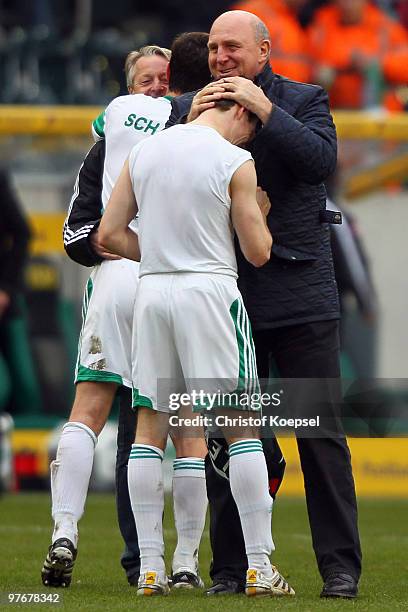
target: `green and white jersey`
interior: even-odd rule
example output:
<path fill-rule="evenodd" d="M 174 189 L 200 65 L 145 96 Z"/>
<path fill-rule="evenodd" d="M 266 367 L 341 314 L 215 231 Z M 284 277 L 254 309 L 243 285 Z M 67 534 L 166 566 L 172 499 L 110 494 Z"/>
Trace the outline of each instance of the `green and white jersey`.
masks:
<path fill-rule="evenodd" d="M 104 209 L 111 194 L 114 185 L 132 148 L 140 141 L 163 130 L 171 112 L 171 104 L 169 98 L 154 98 L 141 94 L 134 94 L 116 97 L 91 125 L 94 136 L 98 139 L 105 138 L 106 142 L 106 149 L 103 178 L 102 201 Z"/>
<path fill-rule="evenodd" d="M 241 165 L 252 158 L 250 153 L 230 143 L 212 128 L 194 124 L 174 126 L 162 132 L 153 139 L 139 143 L 132 151 L 129 158 L 130 175 L 139 210 L 139 239 L 141 250 L 140 277 L 149 274 L 183 272 L 217 273 L 237 277 L 237 268 L 233 238 L 234 234 L 230 216 L 231 199 L 229 193 L 229 187 L 232 176 Z"/>

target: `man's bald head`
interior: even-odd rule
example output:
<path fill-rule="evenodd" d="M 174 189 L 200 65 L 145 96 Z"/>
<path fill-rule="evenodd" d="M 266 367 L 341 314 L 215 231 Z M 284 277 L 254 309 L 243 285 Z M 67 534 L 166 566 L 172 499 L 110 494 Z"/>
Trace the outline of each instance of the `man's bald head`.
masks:
<path fill-rule="evenodd" d="M 261 20 L 260 18 L 250 12 L 238 10 L 233 10 L 221 14 L 213 23 L 212 29 L 220 25 L 229 24 L 233 24 L 238 28 L 244 27 L 245 28 L 251 28 L 253 32 L 255 40 L 260 43 L 263 40 L 269 40 L 270 38 L 269 32 L 266 26 Z"/>
<path fill-rule="evenodd" d="M 244 11 L 234 10 L 222 14 L 214 22 L 210 30 L 209 45 L 209 66 L 214 77 L 243 76 L 252 79 L 261 71 L 269 59 L 270 45 L 269 32 L 264 23 L 254 14 Z"/>

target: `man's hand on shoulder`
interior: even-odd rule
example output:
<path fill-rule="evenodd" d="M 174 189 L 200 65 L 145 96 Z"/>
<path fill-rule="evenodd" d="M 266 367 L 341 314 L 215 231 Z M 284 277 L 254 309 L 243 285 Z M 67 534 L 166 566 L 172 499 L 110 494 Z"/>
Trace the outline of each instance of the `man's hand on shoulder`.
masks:
<path fill-rule="evenodd" d="M 92 248 L 98 256 L 106 260 L 118 260 L 122 258 L 115 254 L 111 253 L 104 248 L 100 242 L 99 235 L 99 230 L 97 229 L 90 233 L 89 240 Z"/>
<path fill-rule="evenodd" d="M 273 106 L 270 100 L 266 97 L 261 88 L 256 85 L 250 80 L 243 77 L 234 76 L 221 79 L 218 83 L 224 87 L 225 92 L 221 97 L 233 100 L 251 112 L 258 116 L 263 125 L 266 123 L 270 115 Z"/>

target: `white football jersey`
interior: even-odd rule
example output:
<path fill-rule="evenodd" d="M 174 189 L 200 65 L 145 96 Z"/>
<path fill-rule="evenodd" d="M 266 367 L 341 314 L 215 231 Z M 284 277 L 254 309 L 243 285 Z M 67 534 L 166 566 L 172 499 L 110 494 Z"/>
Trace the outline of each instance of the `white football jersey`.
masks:
<path fill-rule="evenodd" d="M 230 143 L 212 128 L 200 125 L 189 124 L 174 126 L 162 132 L 152 140 L 147 140 L 136 145 L 129 157 L 130 174 L 139 210 L 139 239 L 141 250 L 140 276 L 157 273 L 192 272 L 217 273 L 237 277 L 237 268 L 234 245 L 234 234 L 230 216 L 231 199 L 229 193 L 229 185 L 234 172 L 245 162 L 252 159 L 250 153 Z"/>
<path fill-rule="evenodd" d="M 141 94 L 133 94 L 118 97 L 113 100 L 102 114 L 94 121 L 92 126 L 94 137 L 98 138 L 105 137 L 106 143 L 106 148 L 103 178 L 102 201 L 105 209 L 114 185 L 132 148 L 140 141 L 163 130 L 171 112 L 170 98 L 154 98 Z"/>

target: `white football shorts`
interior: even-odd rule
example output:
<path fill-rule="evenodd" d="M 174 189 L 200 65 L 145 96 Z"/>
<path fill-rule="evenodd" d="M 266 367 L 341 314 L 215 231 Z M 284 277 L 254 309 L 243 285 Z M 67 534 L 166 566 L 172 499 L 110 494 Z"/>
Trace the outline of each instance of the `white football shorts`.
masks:
<path fill-rule="evenodd" d="M 77 365 L 75 375 L 75 382 L 91 381 L 96 382 L 112 382 L 132 388 L 131 346 L 132 342 L 132 328 L 139 269 L 139 263 L 126 259 L 111 261 L 106 260 L 94 268 L 86 285 L 83 304 L 83 323 L 79 341 Z"/>
<path fill-rule="evenodd" d="M 239 393 L 255 393 L 259 391 L 254 347 L 249 319 L 234 277 L 220 274 L 190 273 L 146 274 L 139 280 L 133 329 L 137 330 L 136 338 L 132 344 L 134 389 L 133 394 L 133 405 L 147 407 L 163 412 L 170 412 L 175 409 L 170 400 L 176 394 L 188 393 L 192 398 L 193 409 L 197 411 L 223 407 L 247 410 L 252 408 L 235 401 Z M 209 404 L 209 393 L 212 398 Z"/>

